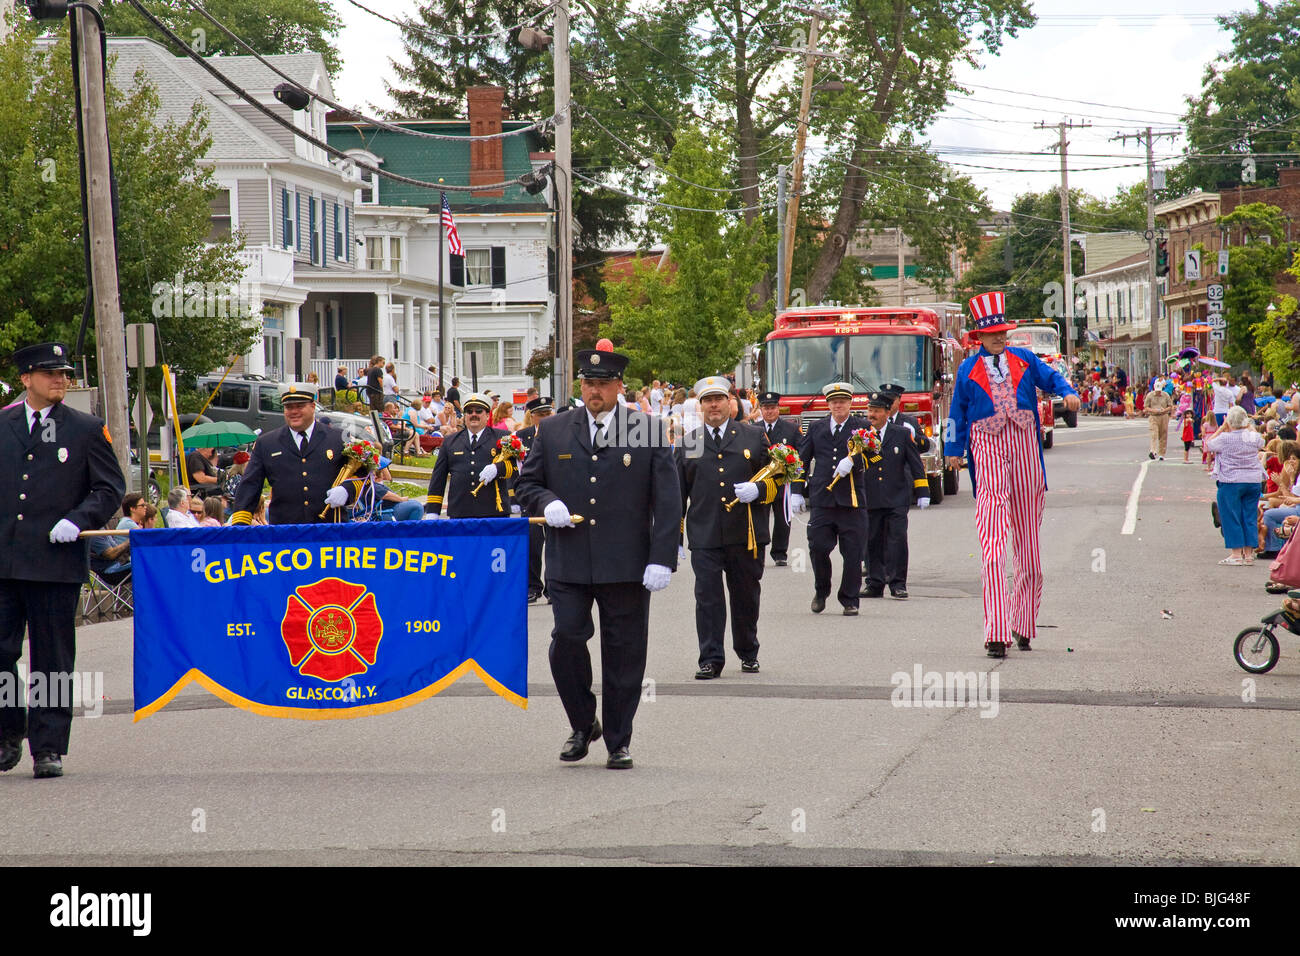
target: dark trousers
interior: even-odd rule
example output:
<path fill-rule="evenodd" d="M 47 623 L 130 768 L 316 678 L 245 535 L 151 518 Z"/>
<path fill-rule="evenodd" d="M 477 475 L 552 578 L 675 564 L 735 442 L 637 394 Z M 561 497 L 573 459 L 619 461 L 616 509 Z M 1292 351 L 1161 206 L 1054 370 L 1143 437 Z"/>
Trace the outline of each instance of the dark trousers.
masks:
<path fill-rule="evenodd" d="M 692 549 L 690 553 L 695 580 L 696 620 L 700 665 L 712 663 L 721 668 L 725 665 L 724 637 L 727 615 L 727 597 L 730 601 L 733 648 L 741 661 L 757 660 L 759 646 L 757 632 L 760 598 L 760 583 L 764 566 L 764 555 L 761 547 L 757 557 L 744 545 L 712 549 Z M 724 575 L 726 584 L 725 596 L 723 589 Z"/>
<path fill-rule="evenodd" d="M 544 544 L 544 534 L 543 525 L 530 525 L 529 536 L 529 577 L 528 590 L 531 595 L 545 590 L 541 575 Z"/>
<path fill-rule="evenodd" d="M 837 542 L 844 563 L 838 599 L 843 607 L 858 607 L 861 581 L 861 565 L 865 528 L 865 513 L 860 509 L 836 506 L 812 509 L 807 533 L 816 595 L 826 597 L 830 594 L 832 569 L 830 555 Z"/>
<path fill-rule="evenodd" d="M 0 704 L 0 738 L 19 741 L 26 734 L 32 755 L 43 752 L 67 753 L 72 719 L 71 700 L 51 700 L 55 687 L 70 687 L 69 680 L 60 678 L 73 673 L 75 658 L 75 618 L 81 585 L 77 583 L 51 583 L 5 579 L 0 581 L 0 679 L 11 682 L 10 687 L 17 696 L 19 689 L 16 663 L 21 656 L 25 629 L 29 636 L 29 675 L 42 675 L 45 682 L 45 700 L 24 710 L 19 696 L 12 699 L 7 692 Z"/>
<path fill-rule="evenodd" d="M 883 591 L 887 583 L 890 590 L 905 589 L 909 559 L 907 534 L 908 522 L 908 509 L 903 508 L 867 509 L 867 531 L 864 561 L 867 567 L 866 587 Z"/>
<path fill-rule="evenodd" d="M 770 553 L 773 560 L 787 560 L 790 531 L 790 523 L 786 520 L 785 509 L 785 497 L 786 493 L 783 488 L 776 501 L 771 505 L 772 524 Z"/>
<path fill-rule="evenodd" d="M 591 611 L 593 600 L 600 612 L 600 643 L 602 662 L 602 718 L 605 742 L 609 752 L 630 745 L 633 720 L 640 698 L 646 662 L 650 594 L 640 582 L 581 584 L 548 580 L 547 584 L 554 620 L 549 656 L 553 679 L 573 730 L 588 730 L 595 719 L 595 697 L 592 691 L 592 668 L 587 642 L 595 633 Z"/>

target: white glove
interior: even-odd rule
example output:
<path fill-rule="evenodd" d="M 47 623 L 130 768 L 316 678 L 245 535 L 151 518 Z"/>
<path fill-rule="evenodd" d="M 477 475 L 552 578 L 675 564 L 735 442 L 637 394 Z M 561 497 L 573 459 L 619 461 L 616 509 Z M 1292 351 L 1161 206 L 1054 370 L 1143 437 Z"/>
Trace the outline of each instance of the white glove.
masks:
<path fill-rule="evenodd" d="M 672 573 L 670 569 L 661 565 L 651 564 L 646 567 L 643 577 L 643 585 L 649 592 L 655 592 L 666 588 L 670 581 Z"/>
<path fill-rule="evenodd" d="M 61 519 L 52 529 L 49 534 L 49 538 L 51 542 L 56 544 L 76 542 L 81 530 L 74 524 L 66 519 Z"/>
<path fill-rule="evenodd" d="M 497 465 L 490 463 L 483 468 L 479 475 L 479 480 L 484 483 L 490 483 L 496 479 L 498 472 Z"/>
<path fill-rule="evenodd" d="M 340 507 L 346 505 L 348 496 L 347 490 L 342 484 L 331 488 L 327 493 L 325 497 L 325 505 L 328 507 Z"/>
<path fill-rule="evenodd" d="M 574 523 L 567 507 L 561 500 L 557 499 L 546 506 L 544 513 L 547 525 L 556 528 L 573 527 Z"/>
<path fill-rule="evenodd" d="M 440 514 L 432 513 L 427 513 L 422 516 L 421 520 L 435 520 L 440 517 Z"/>
<path fill-rule="evenodd" d="M 921 509 L 925 509 L 929 507 L 931 502 L 929 497 L 920 497 L 917 501 L 917 506 Z"/>
<path fill-rule="evenodd" d="M 850 473 L 854 464 L 852 457 L 846 457 L 837 464 L 834 474 L 842 478 Z"/>
<path fill-rule="evenodd" d="M 801 514 L 807 512 L 807 505 L 804 496 L 791 492 L 791 512 L 797 514 Z"/>
<path fill-rule="evenodd" d="M 683 546 L 679 545 L 677 555 L 679 564 L 684 564 L 687 559 L 687 549 Z"/>
<path fill-rule="evenodd" d="M 745 504 L 751 503 L 757 499 L 759 494 L 758 486 L 754 482 L 735 483 L 733 490 L 736 497 L 740 503 Z"/>
<path fill-rule="evenodd" d="M 522 515 L 521 506 L 517 505 L 512 505 L 510 511 L 512 516 L 518 517 Z"/>

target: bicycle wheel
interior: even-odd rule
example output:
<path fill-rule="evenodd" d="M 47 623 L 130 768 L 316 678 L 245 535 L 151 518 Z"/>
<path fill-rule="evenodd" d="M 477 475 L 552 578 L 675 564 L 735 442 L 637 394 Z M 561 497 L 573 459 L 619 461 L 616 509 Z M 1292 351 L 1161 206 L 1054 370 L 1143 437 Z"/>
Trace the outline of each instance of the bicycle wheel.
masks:
<path fill-rule="evenodd" d="M 1253 674 L 1268 673 L 1276 664 L 1280 655 L 1279 643 L 1271 627 L 1256 626 L 1245 629 L 1236 637 L 1233 650 L 1235 660 L 1243 670 Z"/>

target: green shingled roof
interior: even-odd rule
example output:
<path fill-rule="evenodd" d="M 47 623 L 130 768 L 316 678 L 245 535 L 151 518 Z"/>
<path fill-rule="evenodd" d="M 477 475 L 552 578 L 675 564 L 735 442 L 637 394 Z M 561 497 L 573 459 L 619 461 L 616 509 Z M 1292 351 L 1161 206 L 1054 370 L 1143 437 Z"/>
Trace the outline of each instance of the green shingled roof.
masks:
<path fill-rule="evenodd" d="M 374 127 L 364 123 L 331 122 L 327 128 L 327 142 L 340 150 L 362 148 L 384 158 L 382 169 L 432 183 L 441 178 L 449 185 L 469 185 L 470 143 L 414 137 Z M 502 196 L 472 195 L 466 192 L 448 192 L 448 198 L 453 209 L 461 210 L 479 207 L 524 207 L 545 210 L 547 206 L 545 194 L 530 195 L 520 186 L 506 187 Z M 427 207 L 436 210 L 439 205 L 438 191 L 383 179 L 380 185 L 380 200 L 383 205 Z M 505 179 L 510 180 L 532 171 L 528 151 L 539 147 L 535 131 L 502 138 Z M 396 123 L 403 127 L 442 134 L 469 137 L 470 123 L 463 121 L 414 120 Z M 531 125 L 523 122 L 507 122 L 502 125 L 505 131 Z"/>

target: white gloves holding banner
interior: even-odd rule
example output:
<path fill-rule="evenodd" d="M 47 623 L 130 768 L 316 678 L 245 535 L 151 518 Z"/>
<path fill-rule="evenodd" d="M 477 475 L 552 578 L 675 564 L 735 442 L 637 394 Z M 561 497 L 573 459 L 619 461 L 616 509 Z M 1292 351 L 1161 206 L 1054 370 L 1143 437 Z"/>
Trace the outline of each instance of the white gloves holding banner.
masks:
<path fill-rule="evenodd" d="M 837 464 L 835 471 L 835 475 L 842 477 L 846 476 L 851 472 L 854 463 L 852 457 L 846 457 Z"/>
<path fill-rule="evenodd" d="M 671 569 L 661 565 L 651 564 L 646 567 L 643 577 L 643 585 L 649 592 L 655 592 L 666 588 L 671 578 Z"/>
<path fill-rule="evenodd" d="M 324 503 L 328 507 L 340 507 L 346 505 L 348 496 L 348 491 L 344 486 L 339 485 L 331 488 L 326 494 Z"/>
<path fill-rule="evenodd" d="M 561 500 L 557 499 L 546 506 L 544 513 L 547 525 L 555 528 L 574 527 L 571 515 L 566 505 Z"/>
<path fill-rule="evenodd" d="M 757 484 L 752 482 L 736 483 L 733 489 L 736 498 L 743 504 L 748 504 L 756 500 L 759 495 L 759 490 Z"/>
<path fill-rule="evenodd" d="M 51 530 L 49 534 L 49 538 L 51 542 L 56 544 L 65 543 L 70 543 L 76 541 L 80 533 L 80 529 L 74 524 L 66 519 L 61 519 Z"/>
<path fill-rule="evenodd" d="M 479 480 L 485 484 L 492 482 L 496 479 L 498 472 L 497 465 L 490 463 L 483 468 L 479 475 Z"/>

